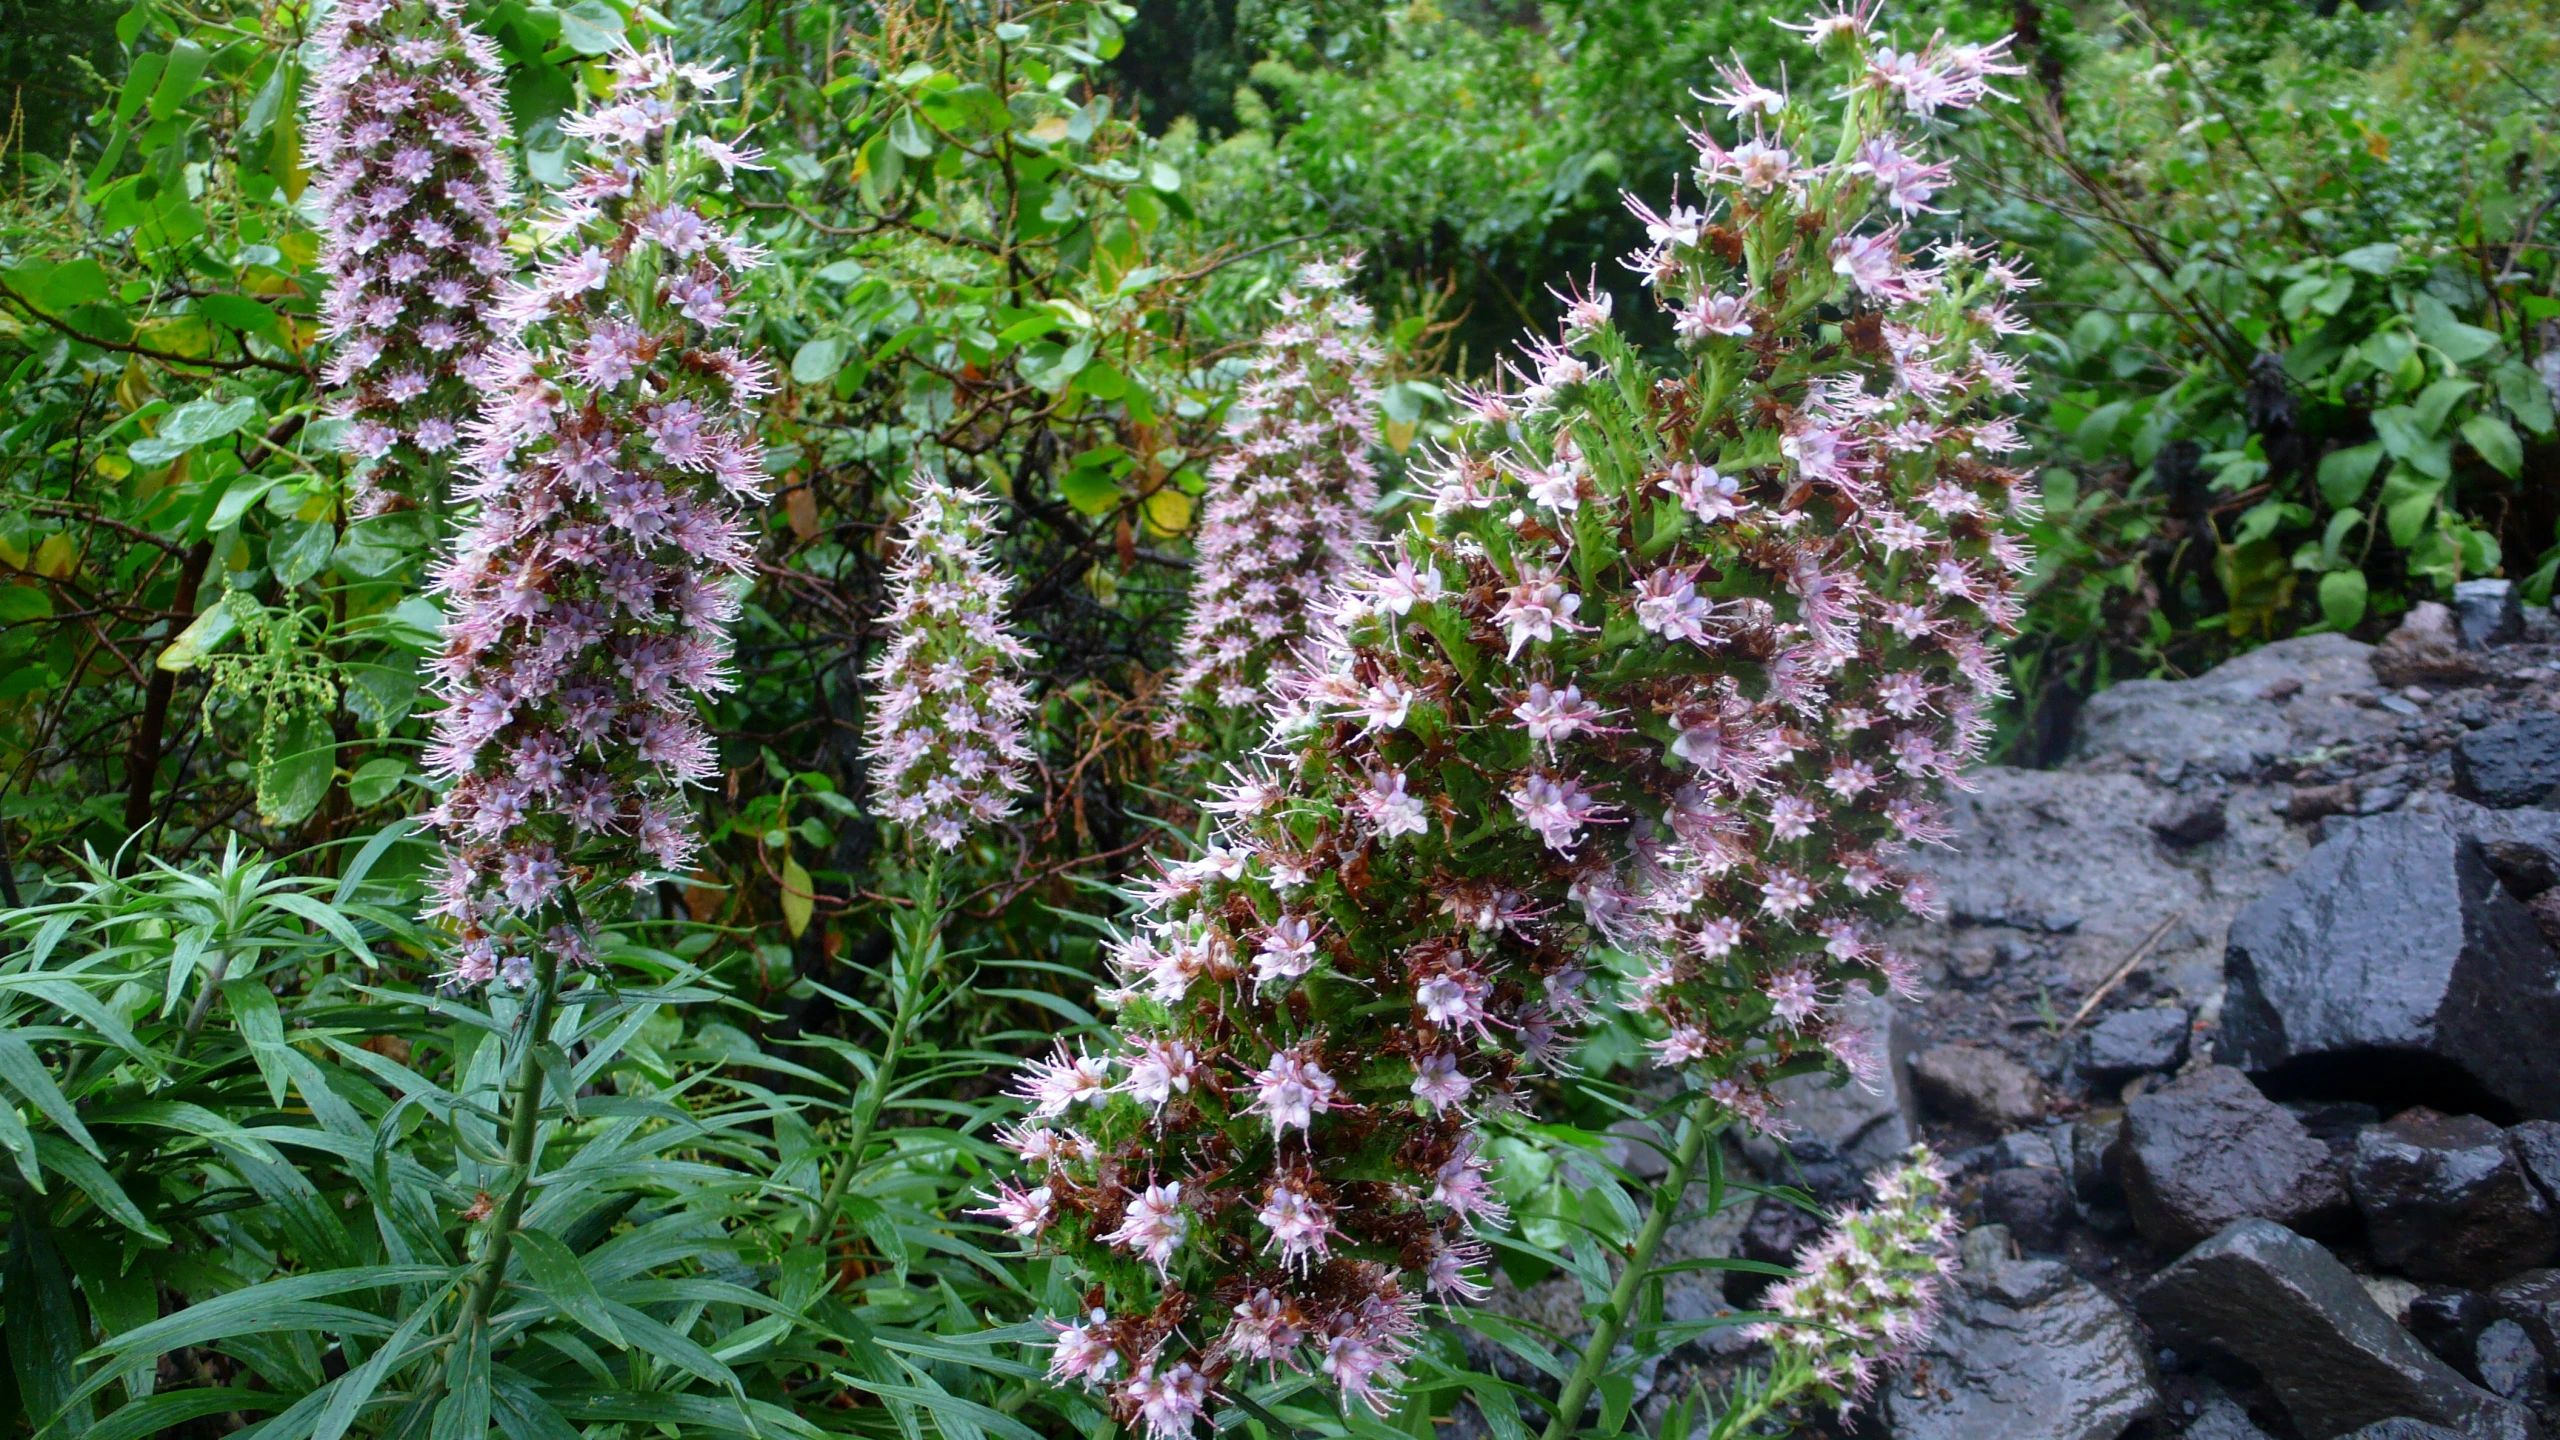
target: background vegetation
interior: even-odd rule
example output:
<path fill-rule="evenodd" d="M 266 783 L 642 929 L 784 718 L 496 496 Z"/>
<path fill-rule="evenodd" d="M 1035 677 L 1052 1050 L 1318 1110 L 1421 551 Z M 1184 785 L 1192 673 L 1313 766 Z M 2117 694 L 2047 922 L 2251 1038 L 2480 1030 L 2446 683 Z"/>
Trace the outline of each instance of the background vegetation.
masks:
<path fill-rule="evenodd" d="M 775 164 L 741 187 L 744 218 L 773 249 L 754 324 L 790 377 L 767 419 L 777 485 L 740 646 L 745 682 L 716 715 L 726 776 L 704 800 L 712 859 L 615 938 L 617 980 L 576 991 L 532 1060 L 507 1048 L 512 1002 L 441 995 L 416 908 L 419 664 L 440 618 L 421 586 L 441 522 L 425 511 L 356 520 L 314 379 L 316 277 L 297 109 L 309 13 L 289 4 L 14 5 L 0 34 L 0 368 L 0 1218 L 0 1409 L 23 1434 L 313 1437 L 430 1431 L 436 1395 L 477 1382 L 509 1440 L 670 1432 L 1100 1436 L 1108 1421 L 1023 1360 L 1049 1273 L 960 1211 L 991 1161 L 1004 1065 L 1085 1025 L 1116 883 L 1194 827 L 1198 780 L 1156 738 L 1205 454 L 1275 283 L 1306 256 L 1357 246 L 1399 368 L 1384 433 L 1401 454 L 1575 281 L 1632 294 L 1621 189 L 1658 198 L 1680 183 L 1690 96 L 1729 50 L 1775 68 L 1769 9 L 1608 0 L 1500 7 L 1155 0 L 1148 4 L 491 4 L 473 13 L 505 50 L 525 172 L 561 173 L 560 116 L 602 55 L 652 34 L 744 73 L 735 115 Z M 2459 578 L 2505 574 L 2545 601 L 2560 570 L 2560 300 L 2551 245 L 2560 23 L 2530 0 L 2319 10 L 2269 3 L 2014 4 L 1925 15 L 1957 34 L 2021 33 L 2020 105 L 1961 132 L 1963 185 L 1924 230 L 2001 238 L 2035 262 L 2033 434 L 2047 505 L 2012 735 L 2028 764 L 2062 740 L 2074 699 L 2128 675 L 2190 673 L 2249 643 L 2326 628 L 2370 637 Z M 917 456 L 973 472 L 1004 499 L 1018 624 L 1039 649 L 1043 775 L 1020 820 L 955 861 L 947 950 L 897 922 L 912 881 L 866 812 L 858 754 L 886 528 Z M 530 1297 L 454 1372 L 411 1318 L 467 1268 L 458 1241 L 502 1163 L 495 1096 L 518 1062 L 557 1069 Z M 1503 1142 L 1516 1275 L 1587 1269 L 1637 1213 L 1597 1142 L 1632 1035 L 1603 1034 L 1554 1125 Z M 1446 1338 L 1393 1423 L 1280 1406 L 1251 1425 L 1426 1430 L 1464 1395 L 1509 1440 L 1528 1392 L 1475 1370 Z M 1635 1334 L 1626 1372 L 1695 1333 L 1659 1323 Z M 1554 1374 L 1548 1338 L 1511 1328 L 1492 1338 Z"/>

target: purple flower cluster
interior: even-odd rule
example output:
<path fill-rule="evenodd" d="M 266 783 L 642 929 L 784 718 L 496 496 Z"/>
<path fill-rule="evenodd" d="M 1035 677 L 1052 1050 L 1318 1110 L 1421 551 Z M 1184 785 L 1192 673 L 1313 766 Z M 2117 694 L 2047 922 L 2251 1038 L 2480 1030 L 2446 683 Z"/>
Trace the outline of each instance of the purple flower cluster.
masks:
<path fill-rule="evenodd" d="M 1946 1207 L 1947 1173 L 1925 1149 L 1915 1149 L 1901 1167 L 1879 1171 L 1870 1181 L 1874 1205 L 1839 1212 L 1822 1242 L 1797 1257 L 1798 1275 L 1770 1290 L 1762 1307 L 1780 1318 L 1753 1326 L 1749 1334 L 1772 1347 L 1774 1376 L 1798 1381 L 1820 1401 L 1846 1411 L 1867 1395 L 1879 1378 L 1923 1339 L 1939 1306 L 1951 1263 L 1949 1249 L 1958 1225 Z"/>
<path fill-rule="evenodd" d="M 973 828 L 1010 814 L 1032 756 L 1022 727 L 1031 703 L 1014 670 L 1033 653 L 1008 628 L 1004 617 L 1007 583 L 992 570 L 987 545 L 991 530 L 988 496 L 974 487 L 956 486 L 919 469 L 891 580 L 890 641 L 867 676 L 874 689 L 867 750 L 875 811 L 946 853 L 956 848 Z"/>
<path fill-rule="evenodd" d="M 1608 1003 L 1726 1117 L 1774 1126 L 1773 1080 L 1814 1067 L 1873 1074 L 1881 1049 L 1841 1001 L 1849 986 L 1910 991 L 1917 977 L 1879 930 L 1892 913 L 1940 910 L 1909 852 L 1950 834 L 1937 793 L 1980 753 L 2004 679 L 1996 640 L 2020 618 L 2026 478 L 1999 460 L 2024 442 L 1998 407 L 2020 384 L 1996 340 L 2022 328 L 2009 298 L 2027 279 L 1964 245 L 1906 254 L 1902 202 L 1919 200 L 1916 120 L 1985 92 L 1998 49 L 1892 50 L 1859 11 L 1818 22 L 1820 52 L 1852 72 L 1832 114 L 1731 71 L 1734 142 L 1700 135 L 1700 202 L 1658 213 L 1631 200 L 1651 243 L 1626 261 L 1683 340 L 1682 361 L 1661 367 L 1622 337 L 1604 300 L 1573 300 L 1561 336 L 1531 345 L 1508 383 L 1473 394 L 1454 444 L 1428 460 L 1433 516 L 1376 551 L 1328 603 L 1257 768 L 1222 792 L 1212 843 L 1150 885 L 1135 934 L 1117 949 L 1119 1036 L 1105 1054 L 1059 1053 L 1024 1076 L 1031 1117 L 1011 1138 L 1030 1173 L 991 1198 L 1002 1223 L 1081 1264 L 1093 1288 L 1058 1331 L 1051 1373 L 1105 1388 L 1116 1416 L 1177 1437 L 1237 1370 L 1314 1367 L 1351 1400 L 1387 1405 L 1424 1301 L 1475 1296 L 1479 1227 L 1500 1222 L 1480 1129 Z"/>
<path fill-rule="evenodd" d="M 1225 423 L 1227 447 L 1210 468 L 1211 485 L 1198 535 L 1195 583 L 1174 688 L 1187 703 L 1209 712 L 1241 710 L 1263 703 L 1277 692 L 1276 675 L 1306 635 L 1316 606 L 1374 536 L 1375 468 L 1367 456 L 1376 439 L 1377 377 L 1385 355 L 1370 333 L 1370 307 L 1345 291 L 1360 262 L 1358 254 L 1307 264 L 1276 302 L 1282 320 L 1265 332 Z"/>
<path fill-rule="evenodd" d="M 455 449 L 486 376 L 494 294 L 514 266 L 502 246 L 513 193 L 500 144 L 509 131 L 499 89 L 503 79 L 496 47 L 466 23 L 458 0 L 345 0 L 321 23 L 310 100 L 309 158 L 324 219 L 322 335 L 334 344 L 323 375 L 333 392 L 328 412 L 347 421 L 345 446 L 362 461 L 355 508 L 368 514 L 421 499 L 440 457 Z"/>
<path fill-rule="evenodd" d="M 477 508 L 434 577 L 450 616 L 432 684 L 442 700 L 427 761 L 452 786 L 430 817 L 448 845 L 436 912 L 454 920 L 462 937 L 453 977 L 464 984 L 521 975 L 523 936 L 567 888 L 687 869 L 698 844 L 683 789 L 718 770 L 697 699 L 728 689 L 729 625 L 739 612 L 738 582 L 752 564 L 749 509 L 766 491 L 753 406 L 772 387 L 767 361 L 735 343 L 740 273 L 760 262 L 758 249 L 724 228 L 704 203 L 745 155 L 681 128 L 690 100 L 722 79 L 651 50 L 622 58 L 610 99 L 567 121 L 588 152 L 556 207 L 536 224 L 536 270 L 504 298 L 483 408 L 469 430 L 467 501 Z"/>

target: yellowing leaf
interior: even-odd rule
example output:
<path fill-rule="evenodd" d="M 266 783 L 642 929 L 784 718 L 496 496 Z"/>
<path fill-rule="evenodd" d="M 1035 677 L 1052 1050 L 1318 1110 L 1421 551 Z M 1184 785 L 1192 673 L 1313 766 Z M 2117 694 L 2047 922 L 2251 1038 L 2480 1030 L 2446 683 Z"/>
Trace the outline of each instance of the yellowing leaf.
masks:
<path fill-rule="evenodd" d="M 1143 506 L 1149 530 L 1156 534 L 1168 537 L 1181 534 L 1189 528 L 1192 520 L 1193 503 L 1190 497 L 1177 489 L 1169 487 L 1158 490 L 1148 497 Z"/>
<path fill-rule="evenodd" d="M 37 548 L 32 568 L 38 575 L 58 579 L 71 575 L 76 567 L 79 551 L 78 545 L 68 532 L 58 532 L 47 537 Z"/>
<path fill-rule="evenodd" d="M 809 875 L 796 859 L 787 859 L 783 867 L 781 904 L 788 931 L 796 939 L 805 932 L 812 919 L 814 908 L 814 887 Z"/>
<path fill-rule="evenodd" d="M 1054 143 L 1067 137 L 1070 127 L 1067 119 L 1059 115 L 1051 115 L 1043 118 L 1032 126 L 1029 132 L 1032 138 L 1044 143 Z"/>
<path fill-rule="evenodd" d="M 1417 422 L 1389 420 L 1383 428 L 1383 436 L 1392 452 L 1402 454 L 1408 450 L 1417 434 L 1418 427 Z"/>

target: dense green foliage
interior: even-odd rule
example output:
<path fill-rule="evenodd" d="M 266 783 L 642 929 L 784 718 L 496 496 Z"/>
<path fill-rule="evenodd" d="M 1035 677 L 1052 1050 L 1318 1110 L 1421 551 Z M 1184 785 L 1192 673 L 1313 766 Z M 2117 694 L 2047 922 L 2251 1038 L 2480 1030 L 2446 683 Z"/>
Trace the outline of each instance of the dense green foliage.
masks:
<path fill-rule="evenodd" d="M 0 1424 L 57 1437 L 577 1434 L 1104 1436 L 1109 1418 L 1039 1375 L 1031 1314 L 1072 1308 L 1066 1279 L 964 1210 L 995 1168 L 1005 1068 L 1087 1028 L 1121 884 L 1186 844 L 1219 757 L 1176 752 L 1164 705 L 1206 466 L 1248 350 L 1292 266 L 1357 246 L 1394 375 L 1383 395 L 1387 512 L 1410 507 L 1401 458 L 1448 426 L 1447 391 L 1555 320 L 1571 283 L 1614 291 L 1634 344 L 1668 347 L 1618 258 L 1643 238 L 1619 194 L 1669 195 L 1691 159 L 1682 127 L 1728 51 L 1775 71 L 1770 8 L 1608 0 L 1497 7 L 1210 0 L 668 5 L 500 0 L 471 10 L 502 50 L 527 187 L 564 175 L 563 112 L 604 83 L 601 58 L 655 36 L 742 75 L 719 129 L 767 152 L 722 204 L 768 248 L 748 327 L 786 378 L 763 416 L 773 482 L 731 692 L 711 708 L 723 777 L 701 800 L 710 847 L 698 873 L 658 883 L 551 1011 L 436 988 L 443 935 L 419 917 L 430 562 L 449 525 L 438 506 L 360 517 L 319 391 L 318 258 L 302 144 L 305 8 L 142 0 L 14 7 L 0 45 L 0 374 L 0 1384 Z M 2021 759 L 2041 757 L 2081 696 L 2127 675 L 2188 673 L 2245 644 L 2326 627 L 2369 637 L 2458 579 L 2504 574 L 2544 600 L 2560 574 L 2560 282 L 2550 213 L 2560 194 L 2560 23 L 2532 0 L 2310 12 L 2276 0 L 2042 10 L 2025 0 L 1904 17 L 1978 39 L 2029 26 L 2017 107 L 1957 126 L 1958 181 L 1916 231 L 2001 237 L 2035 265 L 2026 425 L 2046 500 L 2009 724 Z M 1034 646 L 1039 770 L 1021 811 L 925 876 L 866 809 L 861 754 L 889 534 L 919 461 L 999 495 L 1016 628 Z M 1630 1089 L 1646 1037 L 1626 1018 L 1586 1046 L 1581 1081 L 1544 1083 L 1549 1118 L 1496 1141 L 1496 1178 L 1520 1223 L 1500 1262 L 1522 1281 L 1560 1267 L 1602 1300 L 1644 1195 L 1597 1133 L 1656 1102 Z M 1523 1440 L 1538 1400 L 1435 1334 L 1392 1421 L 1267 1395 L 1256 1429 L 1420 1434 L 1469 1396 L 1502 1440 Z M 532 1184 L 517 1274 L 482 1327 L 454 1322 L 494 1193 Z M 1590 1419 L 1634 1427 L 1635 1368 L 1698 1337 L 1655 1306 Z M 1489 1341 L 1560 1382 L 1556 1337 L 1486 1319 Z"/>

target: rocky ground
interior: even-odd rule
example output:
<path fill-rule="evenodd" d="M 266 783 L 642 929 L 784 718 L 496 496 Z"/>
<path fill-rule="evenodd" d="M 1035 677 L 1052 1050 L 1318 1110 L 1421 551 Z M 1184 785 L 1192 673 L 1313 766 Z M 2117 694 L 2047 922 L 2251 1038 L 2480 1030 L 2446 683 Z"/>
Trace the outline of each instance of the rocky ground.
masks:
<path fill-rule="evenodd" d="M 2560 694 L 2560 616 L 2523 613 L 2495 581 L 2466 584 L 2454 608 L 2423 606 L 2378 647 L 2326 635 L 2269 645 L 2191 680 L 2124 682 L 2087 703 L 2067 761 L 2051 770 L 1984 769 L 1958 805 L 1959 843 L 1939 863 L 1952 915 L 1900 937 L 1929 970 L 1930 998 L 1874 1017 L 1892 1032 L 1893 1082 L 1884 1095 L 1796 1080 L 1788 1143 L 1753 1142 L 1732 1163 L 1835 1203 L 1855 1197 L 1862 1172 L 1920 1138 L 1955 1159 L 1968 1223 L 1961 1284 L 1927 1347 L 1848 1429 L 1896 1440 L 2422 1440 L 2559 1435 L 2560 1225 Z M 1669 1255 L 1783 1259 L 1818 1231 L 1799 1209 L 1768 1199 L 1676 1230 Z M 1640 1378 L 1639 1405 L 1655 1416 L 1692 1385 L 1750 1360 L 1737 1331 L 1713 1331 Z M 1750 1305 L 1752 1278 L 1699 1270 L 1672 1279 L 1665 1307 L 1678 1320 Z M 1569 1334 L 1584 1330 L 1575 1283 L 1560 1276 L 1524 1291 L 1501 1285 L 1493 1306 Z"/>

